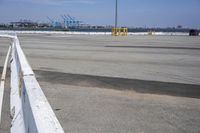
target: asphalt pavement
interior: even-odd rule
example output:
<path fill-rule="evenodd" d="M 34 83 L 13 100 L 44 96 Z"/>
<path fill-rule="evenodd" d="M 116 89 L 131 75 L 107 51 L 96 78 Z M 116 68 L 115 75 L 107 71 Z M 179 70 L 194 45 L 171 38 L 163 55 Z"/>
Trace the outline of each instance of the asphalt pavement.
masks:
<path fill-rule="evenodd" d="M 46 34 L 42 35 L 36 34 L 19 34 L 19 40 L 29 62 L 33 68 L 37 78 L 59 121 L 66 132 L 77 133 L 135 133 L 158 133 L 162 132 L 171 133 L 199 133 L 200 131 L 200 69 L 200 37 L 178 36 L 132 36 L 124 37 L 73 35 L 58 35 Z M 2 67 L 3 58 L 6 54 L 8 40 L 0 40 L 0 62 Z M 6 105 L 5 110 L 10 109 Z"/>

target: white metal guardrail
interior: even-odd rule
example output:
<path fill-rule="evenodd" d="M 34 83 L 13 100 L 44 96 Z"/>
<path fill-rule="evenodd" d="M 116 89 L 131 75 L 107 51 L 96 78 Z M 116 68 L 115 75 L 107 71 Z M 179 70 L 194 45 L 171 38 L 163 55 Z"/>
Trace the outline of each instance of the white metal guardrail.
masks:
<path fill-rule="evenodd" d="M 5 37 L 12 38 L 13 42 L 12 41 L 11 52 L 11 57 L 10 61 L 11 65 L 11 83 L 10 106 L 11 111 L 10 111 L 12 118 L 11 129 L 11 133 L 64 133 L 64 131 L 61 126 L 55 115 L 42 90 L 39 85 L 31 68 L 27 61 L 27 60 L 22 50 L 17 37 L 16 36 L 4 35 L 0 35 L 1 37 Z"/>

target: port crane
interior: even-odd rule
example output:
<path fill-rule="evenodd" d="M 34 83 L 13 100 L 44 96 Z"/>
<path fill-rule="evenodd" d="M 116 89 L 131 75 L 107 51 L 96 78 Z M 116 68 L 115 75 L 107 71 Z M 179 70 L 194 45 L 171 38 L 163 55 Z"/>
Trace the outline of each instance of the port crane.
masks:
<path fill-rule="evenodd" d="M 57 21 L 55 21 L 52 19 L 48 17 L 46 18 L 52 23 L 50 24 L 54 27 L 61 27 L 61 23 Z"/>

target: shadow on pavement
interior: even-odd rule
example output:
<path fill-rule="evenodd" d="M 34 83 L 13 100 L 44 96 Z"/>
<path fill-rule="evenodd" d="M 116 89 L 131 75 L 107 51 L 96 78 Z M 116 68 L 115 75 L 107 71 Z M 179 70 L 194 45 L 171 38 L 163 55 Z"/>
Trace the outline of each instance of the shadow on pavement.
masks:
<path fill-rule="evenodd" d="M 35 71 L 38 81 L 43 81 L 47 82 L 65 84 L 77 86 L 92 87 L 105 88 L 109 89 L 124 90 L 131 90 L 135 91 L 139 93 L 143 93 L 158 94 L 174 96 L 186 97 L 195 98 L 200 98 L 200 85 L 185 84 L 179 83 L 173 83 L 154 81 L 150 81 L 134 79 L 118 78 L 112 77 L 94 76 L 88 75 L 74 74 L 57 72 L 38 70 Z"/>

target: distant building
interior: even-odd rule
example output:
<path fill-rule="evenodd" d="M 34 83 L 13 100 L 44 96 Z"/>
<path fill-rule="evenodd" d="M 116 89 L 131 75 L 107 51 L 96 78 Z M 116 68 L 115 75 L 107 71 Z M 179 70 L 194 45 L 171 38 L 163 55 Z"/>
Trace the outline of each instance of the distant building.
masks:
<path fill-rule="evenodd" d="M 18 22 L 11 22 L 10 25 L 14 28 L 37 28 L 38 27 L 38 23 L 30 21 L 31 20 L 22 20 Z"/>

